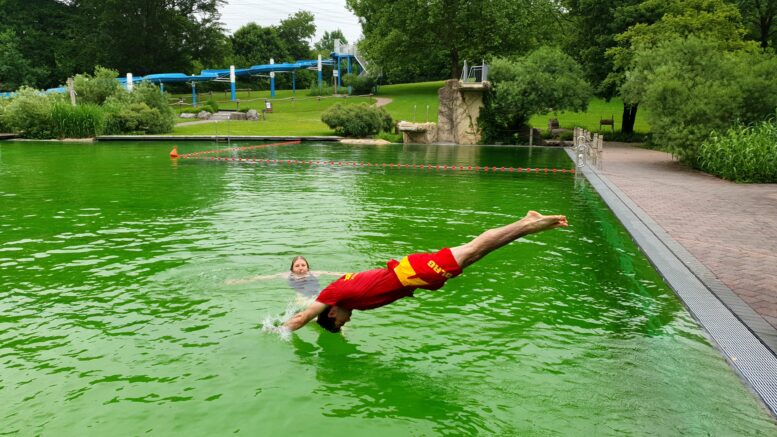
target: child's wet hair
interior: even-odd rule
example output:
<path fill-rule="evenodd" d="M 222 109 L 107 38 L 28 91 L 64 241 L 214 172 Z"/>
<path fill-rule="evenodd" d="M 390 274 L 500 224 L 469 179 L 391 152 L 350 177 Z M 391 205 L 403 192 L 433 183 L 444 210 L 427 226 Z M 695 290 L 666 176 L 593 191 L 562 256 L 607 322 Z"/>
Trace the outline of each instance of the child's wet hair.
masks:
<path fill-rule="evenodd" d="M 306 258 L 303 256 L 299 255 L 294 257 L 291 263 L 291 265 L 289 270 L 293 272 L 293 268 L 296 261 L 301 259 L 301 260 L 305 261 L 306 264 L 308 268 L 309 271 L 310 269 L 310 264 Z"/>

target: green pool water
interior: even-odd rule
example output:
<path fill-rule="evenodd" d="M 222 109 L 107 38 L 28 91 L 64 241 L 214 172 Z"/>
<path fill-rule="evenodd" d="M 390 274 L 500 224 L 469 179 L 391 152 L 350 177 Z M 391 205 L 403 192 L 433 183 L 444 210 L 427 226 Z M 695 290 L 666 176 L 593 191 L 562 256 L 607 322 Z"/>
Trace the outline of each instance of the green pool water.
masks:
<path fill-rule="evenodd" d="M 0 142 L 0 435 L 359 435 L 382 436 L 473 435 L 777 435 L 774 421 L 722 358 L 587 182 L 573 175 L 318 166 L 261 165 L 169 159 L 170 144 L 136 143 L 79 144 Z M 312 323 L 286 339 L 262 330 L 263 321 L 279 319 L 296 298 L 283 278 L 228 285 L 226 281 L 287 270 L 293 255 L 306 254 L 314 270 L 347 272 L 379 267 L 392 257 L 464 243 L 486 229 L 513 221 L 530 210 L 568 215 L 570 227 L 522 239 L 493 253 L 436 292 L 421 291 L 382 309 L 356 313 L 342 335 L 329 334 Z M 457 165 L 573 168 L 562 150 L 532 148 L 387 146 L 381 147 L 304 144 L 254 150 L 249 156 L 259 158 Z M 182 153 L 225 146 L 180 143 Z"/>

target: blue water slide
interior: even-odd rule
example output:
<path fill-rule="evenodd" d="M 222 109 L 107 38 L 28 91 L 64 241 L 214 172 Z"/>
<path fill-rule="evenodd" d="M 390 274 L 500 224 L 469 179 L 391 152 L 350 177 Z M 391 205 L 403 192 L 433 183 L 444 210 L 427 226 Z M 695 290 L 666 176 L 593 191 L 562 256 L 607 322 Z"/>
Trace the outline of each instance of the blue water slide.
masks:
<path fill-rule="evenodd" d="M 152 74 L 144 76 L 133 76 L 132 81 L 134 85 L 146 81 L 163 86 L 165 83 L 192 83 L 193 89 L 193 103 L 196 98 L 194 92 L 194 82 L 202 82 L 218 80 L 229 80 L 230 76 L 230 69 L 215 69 L 213 70 L 204 70 L 198 75 L 188 75 L 181 73 L 168 73 Z M 292 72 L 302 69 L 315 69 L 318 65 L 318 60 L 304 60 L 291 63 L 285 63 L 254 65 L 248 68 L 235 69 L 235 77 L 241 77 L 268 74 L 272 72 Z M 331 66 L 337 65 L 343 56 L 332 53 L 332 59 L 322 59 L 322 65 Z M 47 89 L 46 92 L 67 93 L 67 88 L 65 87 Z M 122 86 L 127 86 L 127 79 L 124 77 L 116 79 Z M 16 93 L 1 93 L 0 97 L 11 97 Z M 322 79 L 319 73 L 319 81 Z"/>

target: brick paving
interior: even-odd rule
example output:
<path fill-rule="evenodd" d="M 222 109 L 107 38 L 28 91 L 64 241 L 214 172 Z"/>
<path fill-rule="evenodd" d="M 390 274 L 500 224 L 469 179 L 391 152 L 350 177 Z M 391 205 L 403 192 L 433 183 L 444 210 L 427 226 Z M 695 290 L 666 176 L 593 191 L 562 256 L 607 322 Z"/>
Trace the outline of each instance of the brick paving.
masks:
<path fill-rule="evenodd" d="M 607 143 L 605 147 L 601 172 L 627 195 L 673 238 L 694 256 L 718 278 L 773 327 L 777 329 L 777 184 L 736 184 L 685 167 L 674 161 L 669 154 L 616 143 Z"/>

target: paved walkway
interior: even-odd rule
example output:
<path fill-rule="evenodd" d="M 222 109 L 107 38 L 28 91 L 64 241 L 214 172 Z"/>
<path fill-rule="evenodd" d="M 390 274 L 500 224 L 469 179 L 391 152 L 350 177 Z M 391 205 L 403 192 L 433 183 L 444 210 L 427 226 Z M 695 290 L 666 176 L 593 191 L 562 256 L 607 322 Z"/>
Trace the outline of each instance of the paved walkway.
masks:
<path fill-rule="evenodd" d="M 601 172 L 614 183 L 670 235 L 773 327 L 777 329 L 777 184 L 735 184 L 682 166 L 665 153 L 609 142 L 605 147 Z"/>
<path fill-rule="evenodd" d="M 376 100 L 375 106 L 380 107 L 387 105 L 393 101 L 393 99 L 392 98 L 382 97 L 374 97 Z"/>

